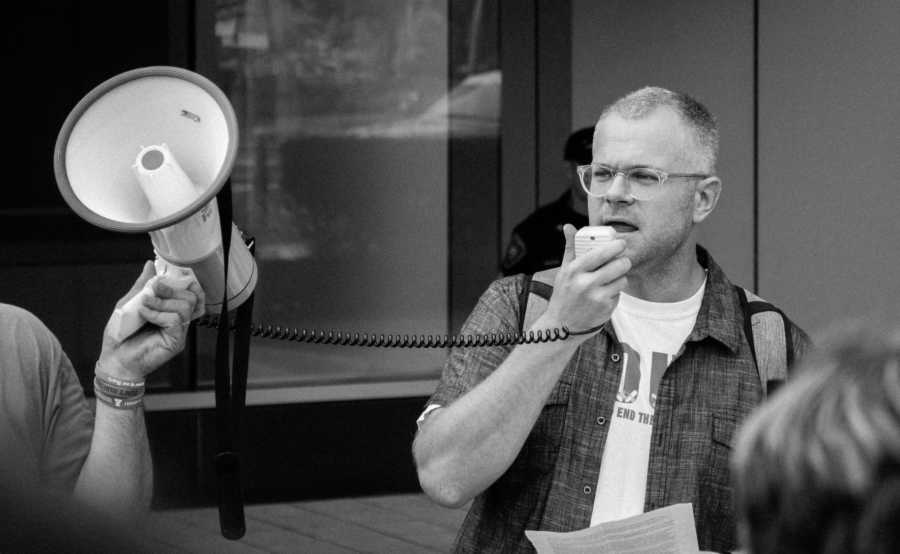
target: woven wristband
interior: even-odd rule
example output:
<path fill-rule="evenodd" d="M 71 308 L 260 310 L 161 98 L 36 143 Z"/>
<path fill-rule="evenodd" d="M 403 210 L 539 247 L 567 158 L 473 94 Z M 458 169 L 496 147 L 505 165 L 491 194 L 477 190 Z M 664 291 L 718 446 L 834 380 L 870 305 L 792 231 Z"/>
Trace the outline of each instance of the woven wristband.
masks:
<path fill-rule="evenodd" d="M 145 380 L 142 379 L 138 381 L 126 380 L 115 377 L 99 369 L 99 364 L 95 366 L 95 377 L 98 377 L 107 382 L 111 385 L 120 388 L 133 389 L 138 388 L 143 389 L 145 385 Z"/>
<path fill-rule="evenodd" d="M 114 398 L 129 399 L 138 398 L 144 395 L 145 390 L 144 387 L 134 388 L 125 388 L 116 386 L 103 378 L 99 376 L 95 376 L 94 381 L 94 390 Z"/>
<path fill-rule="evenodd" d="M 143 404 L 143 394 L 138 397 L 130 399 L 116 398 L 107 395 L 95 389 L 95 396 L 98 401 L 110 407 L 117 409 L 135 409 L 139 407 Z"/>

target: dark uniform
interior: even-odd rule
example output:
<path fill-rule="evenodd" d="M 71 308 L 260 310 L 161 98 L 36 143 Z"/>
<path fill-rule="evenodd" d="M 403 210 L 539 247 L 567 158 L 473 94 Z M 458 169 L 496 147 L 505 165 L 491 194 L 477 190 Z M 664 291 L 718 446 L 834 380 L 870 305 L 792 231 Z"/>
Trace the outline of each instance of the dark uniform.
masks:
<path fill-rule="evenodd" d="M 501 267 L 502 274 L 506 276 L 522 273 L 532 274 L 561 264 L 565 241 L 562 229 L 565 222 L 580 228 L 588 224 L 588 217 L 572 209 L 571 188 L 554 202 L 540 207 L 514 228 Z M 579 165 L 591 163 L 592 153 L 593 127 L 584 127 L 574 132 L 568 137 L 564 147 L 563 160 Z"/>
<path fill-rule="evenodd" d="M 521 273 L 533 274 L 538 271 L 561 265 L 565 241 L 562 230 L 564 223 L 569 223 L 578 228 L 588 225 L 588 217 L 572 209 L 570 199 L 571 189 L 551 203 L 540 207 L 514 228 L 513 232 L 502 263 L 502 271 L 505 276 Z"/>

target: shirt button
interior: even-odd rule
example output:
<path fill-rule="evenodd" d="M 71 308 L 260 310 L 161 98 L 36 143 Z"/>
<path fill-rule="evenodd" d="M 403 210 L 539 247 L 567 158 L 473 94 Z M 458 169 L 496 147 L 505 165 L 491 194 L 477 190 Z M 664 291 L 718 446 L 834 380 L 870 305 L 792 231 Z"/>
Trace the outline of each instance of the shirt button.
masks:
<path fill-rule="evenodd" d="M 611 360 L 614 362 L 619 362 L 620 358 L 620 355 L 617 353 L 613 353 L 611 356 Z"/>
<path fill-rule="evenodd" d="M 600 425 L 604 425 L 606 421 L 606 418 L 602 416 L 598 416 L 596 419 L 597 424 Z"/>
<path fill-rule="evenodd" d="M 590 494 L 592 491 L 592 487 L 589 485 L 585 485 L 583 489 L 584 494 Z"/>

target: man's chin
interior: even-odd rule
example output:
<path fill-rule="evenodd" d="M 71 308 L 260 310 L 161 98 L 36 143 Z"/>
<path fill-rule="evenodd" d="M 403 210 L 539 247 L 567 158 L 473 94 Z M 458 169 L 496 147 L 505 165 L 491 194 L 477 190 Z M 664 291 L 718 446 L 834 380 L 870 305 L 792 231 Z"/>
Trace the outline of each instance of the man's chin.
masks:
<path fill-rule="evenodd" d="M 639 247 L 639 235 L 635 232 L 628 232 L 624 233 L 617 233 L 616 238 L 625 241 L 625 251 L 630 254 L 634 254 Z"/>
<path fill-rule="evenodd" d="M 628 258 L 631 263 L 631 269 L 629 273 L 635 272 L 646 258 L 646 251 L 643 249 L 638 237 L 633 234 L 618 237 L 625 241 L 625 248 L 621 256 Z"/>

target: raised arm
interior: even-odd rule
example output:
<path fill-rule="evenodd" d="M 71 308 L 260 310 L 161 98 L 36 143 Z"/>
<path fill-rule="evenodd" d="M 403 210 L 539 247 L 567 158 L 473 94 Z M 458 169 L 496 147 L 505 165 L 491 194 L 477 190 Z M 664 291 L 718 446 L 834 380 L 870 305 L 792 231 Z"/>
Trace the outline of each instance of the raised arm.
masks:
<path fill-rule="evenodd" d="M 425 492 L 439 504 L 459 507 L 487 488 L 507 470 L 521 449 L 551 391 L 576 350 L 591 335 L 578 335 L 563 341 L 517 346 L 487 378 L 455 401 L 430 413 L 419 429 L 413 445 L 413 452 L 420 482 Z M 574 226 L 564 227 L 566 250 L 547 309 L 532 326 L 534 330 L 566 326 L 571 330 L 591 329 L 608 320 L 626 283 L 625 275 L 630 268 L 630 260 L 619 256 L 624 249 L 624 242 L 617 239 L 574 260 Z"/>
<path fill-rule="evenodd" d="M 142 393 L 145 377 L 183 350 L 190 320 L 204 310 L 204 294 L 195 281 L 185 289 L 173 285 L 165 276 L 154 277 L 153 263 L 148 262 L 132 288 L 118 303 L 117 308 L 136 294 L 150 281 L 153 293 L 144 299 L 139 313 L 150 323 L 137 333 L 120 342 L 113 337 L 108 324 L 104 333 L 102 349 L 95 372 L 102 386 L 95 385 L 98 399 L 90 450 L 75 487 L 75 496 L 80 500 L 118 518 L 134 519 L 149 507 L 152 491 L 153 475 L 142 405 L 139 400 L 135 402 L 127 400 L 116 405 L 115 399 L 135 397 Z M 103 390 L 122 393 L 106 395 Z"/>

